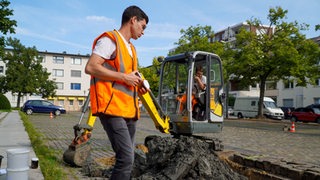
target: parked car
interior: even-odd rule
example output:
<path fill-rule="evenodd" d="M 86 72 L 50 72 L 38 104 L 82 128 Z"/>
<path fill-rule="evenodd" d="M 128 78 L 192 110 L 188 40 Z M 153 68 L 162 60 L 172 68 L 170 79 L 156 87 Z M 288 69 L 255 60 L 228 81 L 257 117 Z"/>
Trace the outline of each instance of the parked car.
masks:
<path fill-rule="evenodd" d="M 296 108 L 292 113 L 292 115 L 291 120 L 295 122 L 297 121 L 314 122 L 320 123 L 320 109 L 318 108 L 313 108 L 303 107 L 299 107 L 301 108 Z"/>
<path fill-rule="evenodd" d="M 293 107 L 280 107 L 284 113 L 284 119 L 291 119 L 292 113 L 293 112 L 295 108 Z"/>
<path fill-rule="evenodd" d="M 320 104 L 312 104 L 308 106 L 306 107 L 308 108 L 319 108 L 320 110 Z"/>
<path fill-rule="evenodd" d="M 30 115 L 33 113 L 48 113 L 52 112 L 55 115 L 65 114 L 66 112 L 66 111 L 63 107 L 59 106 L 57 106 L 48 101 L 44 100 L 29 100 L 24 103 L 25 104 L 21 107 L 21 111 L 25 112 L 26 114 Z"/>

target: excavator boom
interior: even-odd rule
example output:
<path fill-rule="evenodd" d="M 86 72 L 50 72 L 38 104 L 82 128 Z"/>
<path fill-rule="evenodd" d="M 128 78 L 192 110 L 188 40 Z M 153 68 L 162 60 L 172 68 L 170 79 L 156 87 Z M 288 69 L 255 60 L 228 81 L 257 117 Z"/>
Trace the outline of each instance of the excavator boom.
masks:
<path fill-rule="evenodd" d="M 169 120 L 170 120 L 169 116 L 165 115 L 162 110 L 161 107 L 156 100 L 152 92 L 147 92 L 147 93 L 143 95 L 139 95 L 139 97 L 143 104 L 153 121 L 155 125 L 155 126 L 160 132 L 165 133 L 169 133 Z"/>

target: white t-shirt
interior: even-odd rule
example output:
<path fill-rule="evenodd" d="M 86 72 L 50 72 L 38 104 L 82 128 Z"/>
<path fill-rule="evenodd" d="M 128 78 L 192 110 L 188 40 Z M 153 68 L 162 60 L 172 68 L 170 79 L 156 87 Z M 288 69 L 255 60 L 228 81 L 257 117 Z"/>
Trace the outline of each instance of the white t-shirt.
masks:
<path fill-rule="evenodd" d="M 107 37 L 101 37 L 97 42 L 94 48 L 92 53 L 96 54 L 100 56 L 105 59 L 114 59 L 116 56 L 116 45 L 114 41 Z M 125 43 L 130 55 L 131 56 L 132 56 L 132 52 L 131 48 L 130 43 L 127 42 L 121 34 L 121 33 L 117 31 L 120 35 L 122 39 Z"/>
<path fill-rule="evenodd" d="M 207 82 L 206 77 L 207 76 L 202 75 L 201 80 L 201 81 L 205 86 L 206 84 L 206 80 Z M 194 82 L 194 86 L 196 86 L 196 91 L 199 91 L 200 89 L 200 87 L 198 83 L 196 82 Z M 204 90 L 206 89 L 205 87 Z"/>

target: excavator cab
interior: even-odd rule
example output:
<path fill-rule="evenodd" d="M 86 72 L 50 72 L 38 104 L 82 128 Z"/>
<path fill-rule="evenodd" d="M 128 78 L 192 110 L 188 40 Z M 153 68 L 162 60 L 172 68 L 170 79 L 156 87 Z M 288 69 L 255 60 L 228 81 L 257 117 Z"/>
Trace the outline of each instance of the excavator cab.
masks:
<path fill-rule="evenodd" d="M 216 54 L 199 51 L 195 51 L 168 57 L 163 60 L 160 75 L 160 81 L 158 101 L 165 114 L 170 118 L 170 133 L 179 135 L 183 134 L 187 135 L 201 133 L 208 133 L 221 132 L 223 125 L 223 101 L 224 97 L 223 88 L 223 81 L 221 60 Z M 201 90 L 198 88 L 194 79 L 196 72 L 196 68 L 198 68 L 201 67 L 204 78 L 203 80 L 206 87 Z"/>

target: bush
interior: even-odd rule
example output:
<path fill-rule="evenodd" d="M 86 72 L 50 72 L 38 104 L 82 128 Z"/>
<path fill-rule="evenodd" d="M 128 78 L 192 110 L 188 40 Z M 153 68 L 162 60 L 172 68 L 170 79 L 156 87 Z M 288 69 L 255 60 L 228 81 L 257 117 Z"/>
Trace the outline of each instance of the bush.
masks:
<path fill-rule="evenodd" d="M 11 109 L 11 105 L 9 101 L 6 96 L 5 96 L 2 94 L 0 94 L 0 109 L 10 110 Z"/>

